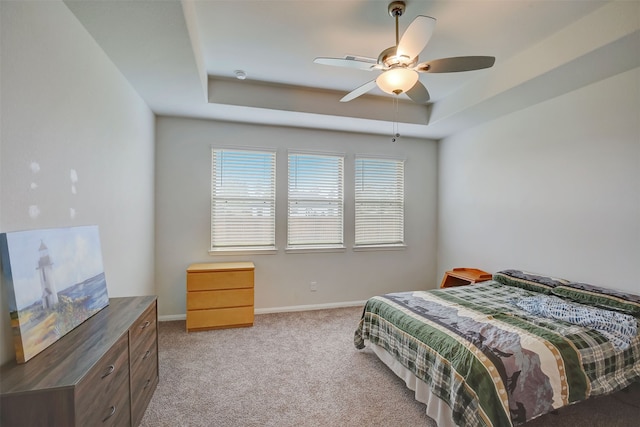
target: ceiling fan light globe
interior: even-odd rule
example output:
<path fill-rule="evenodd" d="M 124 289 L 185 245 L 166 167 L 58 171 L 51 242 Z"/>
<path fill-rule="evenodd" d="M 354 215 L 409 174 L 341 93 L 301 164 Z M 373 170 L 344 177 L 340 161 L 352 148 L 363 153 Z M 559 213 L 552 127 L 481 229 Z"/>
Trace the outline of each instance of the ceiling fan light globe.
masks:
<path fill-rule="evenodd" d="M 418 73 L 412 69 L 402 68 L 394 68 L 384 72 L 376 79 L 376 83 L 380 89 L 389 94 L 399 94 L 408 91 L 415 85 L 418 80 Z"/>

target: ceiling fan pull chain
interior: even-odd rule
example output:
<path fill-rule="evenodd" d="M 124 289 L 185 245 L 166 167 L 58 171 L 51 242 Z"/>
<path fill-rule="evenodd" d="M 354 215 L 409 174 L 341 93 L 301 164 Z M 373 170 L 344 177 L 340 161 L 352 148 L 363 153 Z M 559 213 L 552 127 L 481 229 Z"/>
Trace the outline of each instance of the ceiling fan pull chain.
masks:
<path fill-rule="evenodd" d="M 391 142 L 396 142 L 397 140 L 400 136 L 399 132 L 398 117 L 398 100 L 397 96 L 393 98 L 393 105 L 395 109 L 395 115 L 393 125 L 393 132 Z"/>

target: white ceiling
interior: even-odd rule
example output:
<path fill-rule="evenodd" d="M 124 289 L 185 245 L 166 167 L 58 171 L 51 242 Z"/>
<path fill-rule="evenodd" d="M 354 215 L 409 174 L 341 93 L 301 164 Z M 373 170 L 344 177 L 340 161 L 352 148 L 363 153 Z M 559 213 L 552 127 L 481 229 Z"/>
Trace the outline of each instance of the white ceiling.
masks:
<path fill-rule="evenodd" d="M 640 9 L 629 2 L 578 0 L 471 0 L 407 1 L 406 14 L 400 18 L 400 35 L 418 14 L 437 18 L 435 33 L 420 56 L 420 61 L 452 56 L 485 55 L 496 56 L 496 65 L 490 69 L 461 73 L 420 75 L 432 97 L 428 107 L 411 103 L 403 94 L 396 114 L 391 97 L 378 90 L 348 103 L 337 102 L 345 93 L 376 77 L 379 73 L 313 64 L 316 56 L 342 57 L 349 54 L 376 58 L 381 51 L 395 44 L 395 20 L 387 12 L 388 1 L 370 0 L 182 0 L 96 0 L 65 0 L 66 4 L 156 114 L 389 134 L 396 119 L 403 135 L 439 139 L 455 131 L 561 94 L 597 80 L 640 65 Z M 247 80 L 234 79 L 234 70 L 246 71 Z"/>

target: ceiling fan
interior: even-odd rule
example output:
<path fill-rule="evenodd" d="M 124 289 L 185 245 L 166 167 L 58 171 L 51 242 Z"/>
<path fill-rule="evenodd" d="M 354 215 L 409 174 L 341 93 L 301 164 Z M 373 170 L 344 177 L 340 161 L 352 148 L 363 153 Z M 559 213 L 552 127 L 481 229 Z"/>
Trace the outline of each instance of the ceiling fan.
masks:
<path fill-rule="evenodd" d="M 339 102 L 347 102 L 360 96 L 377 86 L 386 93 L 398 95 L 404 93 L 415 102 L 423 104 L 427 103 L 430 98 L 429 92 L 419 80 L 419 73 L 442 73 L 468 71 L 493 67 L 496 57 L 488 56 L 469 56 L 444 58 L 418 63 L 418 56 L 425 47 L 431 37 L 435 27 L 436 19 L 428 16 L 418 15 L 409 26 L 401 38 L 399 38 L 398 23 L 398 18 L 404 14 L 406 6 L 404 1 L 394 1 L 389 4 L 388 9 L 389 15 L 395 18 L 395 27 L 396 45 L 383 50 L 377 59 L 350 55 L 343 58 L 337 58 L 319 57 L 314 59 L 314 63 L 359 69 L 369 71 L 376 70 L 383 71 L 377 78 L 360 86 L 343 97 Z"/>

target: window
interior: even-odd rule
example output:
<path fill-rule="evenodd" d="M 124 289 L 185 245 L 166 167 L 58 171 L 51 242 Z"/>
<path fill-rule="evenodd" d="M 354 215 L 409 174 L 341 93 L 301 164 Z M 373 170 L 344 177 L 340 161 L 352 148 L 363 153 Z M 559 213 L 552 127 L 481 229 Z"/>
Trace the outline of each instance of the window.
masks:
<path fill-rule="evenodd" d="M 404 161 L 398 160 L 367 158 L 356 158 L 355 165 L 355 246 L 380 245 L 404 245 Z"/>
<path fill-rule="evenodd" d="M 255 151 L 231 149 L 212 149 L 211 219 L 211 250 L 275 249 L 275 168 L 276 156 L 275 152 Z"/>
<path fill-rule="evenodd" d="M 343 166 L 344 160 L 342 156 L 289 153 L 288 160 L 288 248 L 343 248 Z"/>

